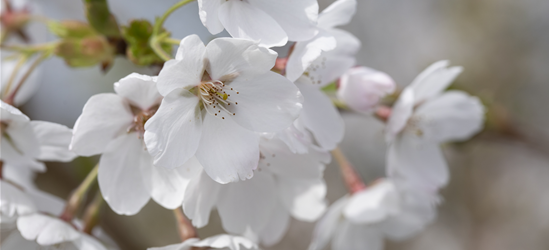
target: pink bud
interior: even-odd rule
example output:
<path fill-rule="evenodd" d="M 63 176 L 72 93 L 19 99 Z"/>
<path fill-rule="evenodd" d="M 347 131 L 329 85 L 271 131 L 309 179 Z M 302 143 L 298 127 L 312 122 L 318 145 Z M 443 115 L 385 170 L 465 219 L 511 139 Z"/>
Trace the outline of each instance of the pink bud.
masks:
<path fill-rule="evenodd" d="M 395 91 L 395 81 L 388 75 L 386 73 L 365 67 L 357 67 L 348 70 L 340 79 L 339 86 L 337 93 L 338 98 L 345 103 L 352 109 L 358 112 L 368 114 L 372 113 L 375 108 L 383 97 Z"/>

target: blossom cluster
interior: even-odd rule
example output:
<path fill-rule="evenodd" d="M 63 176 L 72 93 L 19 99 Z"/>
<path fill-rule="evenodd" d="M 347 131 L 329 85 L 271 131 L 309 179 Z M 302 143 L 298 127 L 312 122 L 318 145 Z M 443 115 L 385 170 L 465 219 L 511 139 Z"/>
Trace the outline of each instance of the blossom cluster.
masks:
<path fill-rule="evenodd" d="M 188 227 L 200 228 L 208 225 L 211 211 L 218 210 L 225 234 L 199 240 L 195 234 L 182 239 L 182 243 L 153 249 L 177 250 L 203 248 L 224 249 L 256 249 L 278 243 L 288 230 L 291 218 L 308 222 L 318 221 L 309 250 L 322 249 L 331 241 L 333 249 L 382 249 L 384 239 L 401 240 L 418 233 L 436 218 L 436 206 L 441 200 L 437 192 L 449 182 L 449 171 L 441 150 L 441 143 L 467 140 L 483 128 L 484 107 L 478 99 L 458 90 L 445 91 L 462 70 L 446 61 L 435 62 L 400 92 L 390 75 L 367 67 L 356 66 L 355 56 L 362 44 L 355 36 L 339 27 L 349 23 L 356 11 L 357 0 L 338 0 L 320 12 L 317 0 L 246 0 L 242 1 L 198 0 L 200 20 L 213 35 L 225 30 L 232 36 L 216 38 L 206 44 L 196 35 L 190 35 L 180 40 L 174 56 L 154 46 L 159 37 L 151 36 L 152 49 L 162 58 L 168 54 L 157 76 L 132 73 L 114 83 L 114 93 L 95 94 L 87 102 L 72 129 L 51 122 L 33 121 L 16 108 L 30 93 L 8 85 L 14 79 L 2 79 L 2 93 L 8 93 L 1 102 L 2 148 L 0 158 L 2 163 L 1 202 L 2 247 L 8 249 L 31 249 L 55 246 L 65 249 L 118 249 L 98 227 L 92 230 L 75 215 L 91 182 L 97 178 L 100 196 L 119 215 L 136 215 L 150 199 L 169 210 L 183 211 Z M 377 117 L 384 122 L 387 145 L 386 176 L 371 184 L 364 183 L 337 146 L 344 137 L 344 122 L 335 104 L 364 115 Z M 39 190 L 33 182 L 35 173 L 47 170 L 43 161 L 71 161 L 78 156 L 87 157 L 100 155 L 98 165 L 66 202 Z M 349 193 L 328 207 L 326 197 L 327 187 L 323 177 L 325 166 L 332 161 L 331 152 L 341 165 Z M 271 48 L 286 45 L 291 47 L 285 58 Z M 394 103 L 387 101 L 388 96 L 399 97 Z M 331 86 L 337 88 L 336 92 L 325 91 Z M 191 1 L 185 0 L 179 3 L 179 7 Z"/>

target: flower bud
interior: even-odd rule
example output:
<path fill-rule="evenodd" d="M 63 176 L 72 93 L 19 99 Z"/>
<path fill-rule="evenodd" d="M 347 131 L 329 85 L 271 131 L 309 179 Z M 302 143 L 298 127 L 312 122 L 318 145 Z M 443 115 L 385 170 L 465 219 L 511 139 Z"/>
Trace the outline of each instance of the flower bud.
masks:
<path fill-rule="evenodd" d="M 64 58 L 67 64 L 72 67 L 84 67 L 93 66 L 97 64 L 112 61 L 114 57 L 114 50 L 105 38 L 101 36 L 94 36 L 81 39 L 64 39 L 56 46 L 55 54 L 60 57 Z"/>
<path fill-rule="evenodd" d="M 340 78 L 337 94 L 338 98 L 354 110 L 361 113 L 370 114 L 382 98 L 388 94 L 391 94 L 395 89 L 395 81 L 388 75 L 386 73 L 365 67 L 357 67 L 349 70 Z"/>

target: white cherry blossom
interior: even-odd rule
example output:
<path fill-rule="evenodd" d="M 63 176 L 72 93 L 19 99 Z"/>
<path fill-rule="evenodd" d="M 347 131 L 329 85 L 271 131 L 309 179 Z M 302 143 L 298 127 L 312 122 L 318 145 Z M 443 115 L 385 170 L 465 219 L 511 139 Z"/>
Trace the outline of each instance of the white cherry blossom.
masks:
<path fill-rule="evenodd" d="M 195 247 L 207 250 L 211 249 L 234 250 L 259 250 L 258 246 L 253 242 L 246 238 L 242 237 L 223 234 L 210 237 L 203 240 L 200 240 L 196 238 L 192 238 L 187 240 L 182 243 L 161 247 L 148 248 L 148 250 L 190 250 Z"/>
<path fill-rule="evenodd" d="M 214 39 L 206 47 L 196 35 L 191 35 L 182 40 L 175 59 L 166 62 L 158 77 L 158 90 L 164 98 L 157 112 L 145 125 L 145 142 L 154 160 L 155 165 L 170 168 L 180 167 L 195 156 L 210 177 L 221 184 L 251 178 L 259 160 L 259 135 L 255 132 L 276 132 L 290 126 L 300 113 L 302 98 L 298 88 L 284 77 L 271 71 L 276 59 L 276 53 L 248 40 L 229 38 Z"/>
<path fill-rule="evenodd" d="M 345 74 L 340 77 L 337 93 L 338 99 L 342 101 L 353 110 L 365 114 L 371 114 L 380 101 L 383 97 L 394 92 L 396 87 L 394 80 L 388 75 L 386 73 L 365 67 L 350 68 Z"/>
<path fill-rule="evenodd" d="M 404 89 L 394 106 L 386 128 L 386 136 L 389 143 L 387 173 L 395 178 L 402 178 L 409 182 L 429 190 L 435 190 L 447 184 L 449 177 L 449 171 L 440 148 L 438 144 L 450 141 L 466 140 L 482 129 L 484 116 L 484 108 L 478 98 L 470 96 L 462 91 L 444 91 L 462 71 L 461 67 L 448 67 L 449 61 L 440 61 L 430 66 L 415 79 L 410 86 Z"/>
<path fill-rule="evenodd" d="M 22 216 L 17 220 L 17 227 L 24 239 L 32 242 L 26 243 L 18 241 L 10 243 L 10 247 L 13 243 L 13 247 L 22 247 L 23 244 L 32 246 L 34 242 L 45 248 L 48 246 L 55 246 L 61 249 L 88 250 L 106 250 L 106 248 L 97 240 L 90 236 L 78 231 L 71 225 L 66 222 L 54 217 L 38 213 Z M 11 248 L 14 249 L 22 249 L 20 248 Z"/>
<path fill-rule="evenodd" d="M 307 153 L 310 145 L 314 144 L 326 151 L 333 150 L 343 138 L 344 134 L 344 122 L 338 111 L 328 96 L 324 94 L 320 88 L 311 82 L 310 78 L 300 77 L 295 83 L 300 90 L 304 99 L 303 108 L 299 117 L 292 125 L 284 130 L 277 133 L 277 136 L 287 144 L 294 153 Z"/>
<path fill-rule="evenodd" d="M 43 192 L 36 190 L 31 190 L 17 186 L 7 181 L 1 180 L 0 183 L 1 198 L 0 203 L 0 226 L 2 230 L 2 249 L 10 250 L 29 249 L 50 249 L 51 245 L 62 249 L 97 250 L 105 249 L 99 242 L 91 237 L 78 232 L 72 225 L 53 217 L 41 213 L 59 215 L 63 209 L 64 203 L 58 198 Z M 11 173 L 5 177 L 14 177 Z"/>
<path fill-rule="evenodd" d="M 437 196 L 431 193 L 427 193 L 414 189 L 399 189 L 397 184 L 392 179 L 382 179 L 366 189 L 351 195 L 344 196 L 333 204 L 325 215 L 318 223 L 315 228 L 309 250 L 321 250 L 331 240 L 332 249 L 361 250 L 382 250 L 385 238 L 393 240 L 404 240 L 419 232 L 435 218 Z"/>
<path fill-rule="evenodd" d="M 36 212 L 36 208 L 31 198 L 21 190 L 13 185 L 5 181 L 0 180 L 0 224 L 4 227 L 6 223 L 13 222 L 18 216 L 31 214 Z"/>
<path fill-rule="evenodd" d="M 232 37 L 249 39 L 257 41 L 269 47 L 285 45 L 288 40 L 293 41 L 301 41 L 309 39 L 317 34 L 316 24 L 318 16 L 318 4 L 316 0 L 280 0 L 276 1 L 266 0 L 198 0 L 200 18 L 202 22 L 212 34 L 217 34 L 226 29 Z"/>
<path fill-rule="evenodd" d="M 358 51 L 361 45 L 360 41 L 350 33 L 344 30 L 338 29 L 335 27 L 347 24 L 350 22 L 356 11 L 356 0 L 337 0 L 319 14 L 318 23 L 318 27 L 320 31 L 315 37 L 309 40 L 297 42 L 288 60 L 286 68 L 286 75 L 290 80 L 294 81 L 304 74 L 315 84 L 321 87 L 332 82 L 338 78 L 356 63 L 355 55 Z"/>
<path fill-rule="evenodd" d="M 0 100 L 0 104 L 1 144 L 0 160 L 7 166 L 25 168 L 30 168 L 36 171 L 45 171 L 45 164 L 39 161 L 70 161 L 77 156 L 69 151 L 68 147 L 70 140 L 71 130 L 65 126 L 49 122 L 41 121 L 32 121 L 18 109 Z"/>
<path fill-rule="evenodd" d="M 85 105 L 82 114 L 78 119 L 74 127 L 71 149 L 79 155 L 87 156 L 102 154 L 99 163 L 98 182 L 104 198 L 114 211 L 120 214 L 132 215 L 137 213 L 147 202 L 151 198 L 161 205 L 169 209 L 173 209 L 180 206 L 188 180 L 187 176 L 191 176 L 192 166 L 183 165 L 177 168 L 171 169 L 154 166 L 152 158 L 147 151 L 143 140 L 144 124 L 158 110 L 162 96 L 157 92 L 155 78 L 143 75 L 132 73 L 113 85 L 116 93 L 99 94 L 91 97 Z"/>
<path fill-rule="evenodd" d="M 223 185 L 215 182 L 204 173 L 192 180 L 188 187 L 183 206 L 184 211 L 196 227 L 202 227 L 207 224 L 210 212 L 213 208 L 217 208 L 221 218 L 223 228 L 228 232 L 236 234 L 242 234 L 265 245 L 272 245 L 278 242 L 287 230 L 290 216 L 302 221 L 313 221 L 323 214 L 326 207 L 324 199 L 326 192 L 326 186 L 322 178 L 323 168 L 330 158 L 328 153 L 311 148 L 308 154 L 293 154 L 284 143 L 276 138 L 270 139 L 263 138 L 261 145 L 261 159 L 254 178 L 241 182 L 227 184 Z"/>

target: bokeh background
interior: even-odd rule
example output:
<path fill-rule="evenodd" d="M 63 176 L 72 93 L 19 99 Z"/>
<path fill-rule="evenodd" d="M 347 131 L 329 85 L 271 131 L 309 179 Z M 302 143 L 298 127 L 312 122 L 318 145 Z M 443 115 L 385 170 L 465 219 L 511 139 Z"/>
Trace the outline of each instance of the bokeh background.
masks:
<path fill-rule="evenodd" d="M 452 87 L 465 90 L 480 97 L 488 109 L 486 129 L 469 142 L 445 145 L 444 150 L 452 172 L 450 184 L 442 191 L 443 200 L 437 220 L 414 238 L 403 242 L 388 242 L 386 249 L 437 250 L 484 250 L 549 249 L 549 69 L 549 0 L 358 0 L 358 10 L 351 24 L 344 27 L 362 40 L 363 45 L 357 57 L 358 64 L 384 71 L 393 77 L 400 86 L 408 85 L 417 74 L 430 64 L 441 59 L 449 59 L 455 65 L 463 65 L 465 70 Z M 138 68 L 123 58 L 117 58 L 112 69 L 105 74 L 98 68 L 70 69 L 61 59 L 53 58 L 43 64 L 40 70 L 41 84 L 37 94 L 21 108 L 33 119 L 57 122 L 72 127 L 84 104 L 90 96 L 103 92 L 112 92 L 112 83 L 132 72 L 155 74 L 156 69 Z M 142 249 L 179 242 L 172 212 L 150 202 L 138 215 L 129 217 L 116 215 L 106 205 L 100 225 L 123 249 Z M 342 112 L 346 125 L 346 136 L 341 147 L 367 182 L 384 176 L 385 146 L 382 135 L 384 125 L 374 119 L 348 112 Z M 93 160 L 79 159 L 70 164 L 49 164 L 48 172 L 38 176 L 37 181 L 40 187 L 61 197 L 67 197 L 93 164 Z M 110 0 L 111 10 L 122 25 L 133 19 L 144 18 L 152 21 L 178 0 Z M 196 32 L 205 40 L 214 38 L 199 22 L 197 4 L 193 3 L 176 11 L 165 24 L 177 39 Z M 68 0 L 33 0 L 37 10 L 50 18 L 85 20 L 82 1 Z M 269 249 L 292 250 L 307 249 L 314 224 L 293 221 L 283 241 Z M 335 164 L 329 164 L 325 173 L 328 189 L 327 199 L 331 203 L 345 194 L 346 190 Z M 198 231 L 204 237 L 222 232 L 217 214 L 213 212 L 210 225 Z M 329 5 L 333 0 L 319 0 L 322 9 Z M 46 27 L 38 27 L 38 33 Z M 45 39 L 55 39 L 51 35 Z"/>

